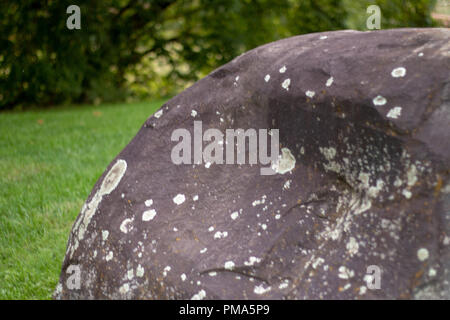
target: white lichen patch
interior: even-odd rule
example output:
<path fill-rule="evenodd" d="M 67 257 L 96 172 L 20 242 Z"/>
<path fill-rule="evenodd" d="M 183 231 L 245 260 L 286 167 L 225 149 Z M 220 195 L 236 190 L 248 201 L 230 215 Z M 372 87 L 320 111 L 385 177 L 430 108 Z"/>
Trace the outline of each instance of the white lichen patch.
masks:
<path fill-rule="evenodd" d="M 330 87 L 332 84 L 334 80 L 333 76 L 332 78 L 331 76 L 328 80 L 327 78 L 326 85 L 328 87 Z"/>
<path fill-rule="evenodd" d="M 125 160 L 119 159 L 111 168 L 105 177 L 99 189 L 92 198 L 90 202 L 84 204 L 78 219 L 73 226 L 74 242 L 69 246 L 68 250 L 70 250 L 70 256 L 71 258 L 78 247 L 79 243 L 83 238 L 92 218 L 96 212 L 99 205 L 102 200 L 103 196 L 110 194 L 118 185 L 125 173 L 127 168 L 127 164 Z"/>
<path fill-rule="evenodd" d="M 386 116 L 390 118 L 397 119 L 401 114 L 402 108 L 398 106 L 397 106 L 393 108 L 389 110 L 389 111 Z"/>
<path fill-rule="evenodd" d="M 187 278 L 186 273 L 185 275 L 184 273 L 180 275 L 181 280 L 184 282 Z"/>
<path fill-rule="evenodd" d="M 166 277 L 167 275 L 167 271 L 168 273 L 171 269 L 171 267 L 170 266 L 166 266 L 163 270 L 163 276 Z"/>
<path fill-rule="evenodd" d="M 206 297 L 206 293 L 205 290 L 201 289 L 198 293 L 193 296 L 192 296 L 191 300 L 201 300 L 205 298 Z"/>
<path fill-rule="evenodd" d="M 102 240 L 105 241 L 106 241 L 109 235 L 109 231 L 105 230 L 103 230 L 102 233 Z"/>
<path fill-rule="evenodd" d="M 266 288 L 261 284 L 262 285 L 256 286 L 254 288 L 254 293 L 260 295 L 261 295 L 265 293 L 270 291 L 271 289 L 271 287 L 270 286 Z"/>
<path fill-rule="evenodd" d="M 323 40 L 324 40 L 328 38 L 328 36 L 324 36 L 326 35 L 322 36 L 318 39 Z"/>
<path fill-rule="evenodd" d="M 222 232 L 218 231 L 214 234 L 214 239 L 219 239 L 226 238 L 228 236 L 228 232 L 226 231 Z"/>
<path fill-rule="evenodd" d="M 183 194 L 178 194 L 173 198 L 173 202 L 178 205 L 183 204 L 181 203 L 185 202 L 185 195 Z"/>
<path fill-rule="evenodd" d="M 400 67 L 393 69 L 391 73 L 391 76 L 395 78 L 402 77 L 404 77 L 406 74 L 406 69 L 403 67 Z"/>
<path fill-rule="evenodd" d="M 429 251 L 425 248 L 420 248 L 417 252 L 417 256 L 420 261 L 424 261 L 428 259 L 429 257 Z"/>
<path fill-rule="evenodd" d="M 129 285 L 130 284 L 126 283 L 124 284 L 119 288 L 119 292 L 122 294 L 126 294 L 130 289 Z"/>
<path fill-rule="evenodd" d="M 409 186 L 414 186 L 418 179 L 417 174 L 417 169 L 415 165 L 411 165 L 408 170 L 407 173 L 407 185 Z"/>
<path fill-rule="evenodd" d="M 136 269 L 136 276 L 138 277 L 142 277 L 144 276 L 144 272 L 145 272 L 144 268 L 139 264 Z"/>
<path fill-rule="evenodd" d="M 280 174 L 284 174 L 291 171 L 295 168 L 296 159 L 288 148 L 282 148 L 281 150 L 282 154 L 280 155 L 275 163 L 272 163 L 272 169 L 276 172 Z"/>
<path fill-rule="evenodd" d="M 351 270 L 344 266 L 340 266 L 338 271 L 339 271 L 338 277 L 342 279 L 348 279 L 353 277 L 354 275 L 354 271 Z"/>
<path fill-rule="evenodd" d="M 305 94 L 307 97 L 312 98 L 315 96 L 315 92 L 310 90 L 307 90 L 305 93 Z"/>
<path fill-rule="evenodd" d="M 153 200 L 151 199 L 149 199 L 144 202 L 145 206 L 149 207 L 153 204 Z"/>
<path fill-rule="evenodd" d="M 268 73 L 264 78 L 265 82 L 268 82 L 270 80 L 270 76 Z"/>
<path fill-rule="evenodd" d="M 207 250 L 207 248 L 204 248 L 200 250 L 201 255 L 202 254 L 206 252 Z"/>
<path fill-rule="evenodd" d="M 113 257 L 113 253 L 114 252 L 110 251 L 105 258 L 106 261 L 110 261 Z"/>
<path fill-rule="evenodd" d="M 249 257 L 248 261 L 246 261 L 245 260 L 244 265 L 248 266 L 252 266 L 256 263 L 260 263 L 261 262 L 261 258 L 257 258 L 257 257 L 252 256 L 250 257 Z"/>
<path fill-rule="evenodd" d="M 386 104 L 387 102 L 386 98 L 382 97 L 384 96 L 378 95 L 379 96 L 375 97 L 372 101 L 375 106 L 381 106 Z"/>
<path fill-rule="evenodd" d="M 380 179 L 378 179 L 377 182 L 376 186 L 373 186 L 369 187 L 368 192 L 367 190 L 367 195 L 372 198 L 376 198 L 384 186 L 384 182 Z"/>
<path fill-rule="evenodd" d="M 193 201 L 197 201 L 199 198 L 199 196 L 198 195 L 194 195 L 193 197 Z"/>
<path fill-rule="evenodd" d="M 410 199 L 412 195 L 412 194 L 409 190 L 405 189 L 402 191 L 403 196 L 407 199 Z"/>
<path fill-rule="evenodd" d="M 285 279 L 287 280 L 285 280 L 281 283 L 279 284 L 278 288 L 280 289 L 284 289 L 288 287 L 289 285 L 289 280 Z"/>
<path fill-rule="evenodd" d="M 359 248 L 359 244 L 358 243 L 354 237 L 350 237 L 350 238 L 346 245 L 347 252 L 348 252 L 350 256 L 353 256 L 358 253 Z"/>
<path fill-rule="evenodd" d="M 428 274 L 429 277 L 435 277 L 437 273 L 437 271 L 435 269 L 431 268 L 430 267 Z"/>
<path fill-rule="evenodd" d="M 152 209 L 150 210 L 144 211 L 142 215 L 142 220 L 144 221 L 148 221 L 153 220 L 157 213 L 156 214 L 156 210 Z"/>
<path fill-rule="evenodd" d="M 235 266 L 235 263 L 232 261 L 226 261 L 224 264 L 224 268 L 227 270 L 233 270 Z"/>
<path fill-rule="evenodd" d="M 128 280 L 129 280 L 131 281 L 134 277 L 134 271 L 135 270 L 131 269 L 127 271 L 127 276 Z"/>
<path fill-rule="evenodd" d="M 284 89 L 289 90 L 289 86 L 290 86 L 291 81 L 288 77 L 288 79 L 285 79 L 282 83 L 281 85 Z"/>
<path fill-rule="evenodd" d="M 191 112 L 191 116 L 194 117 L 196 117 L 197 113 L 197 111 L 196 110 L 192 110 Z"/>
<path fill-rule="evenodd" d="M 311 265 L 313 269 L 317 269 L 317 267 L 318 267 L 326 261 L 323 258 L 319 257 L 313 261 Z"/>
<path fill-rule="evenodd" d="M 283 188 L 283 190 L 288 190 L 290 187 L 292 180 L 288 180 L 284 183 Z"/>
<path fill-rule="evenodd" d="M 367 287 L 365 286 L 361 286 L 359 289 L 359 293 L 360 295 L 364 295 L 367 291 Z"/>
<path fill-rule="evenodd" d="M 280 74 L 281 73 L 285 73 L 287 69 L 286 66 L 283 66 L 283 67 L 279 69 Z"/>
<path fill-rule="evenodd" d="M 236 220 L 238 218 L 239 214 L 236 210 L 235 212 L 234 212 L 230 215 L 232 220 Z"/>
<path fill-rule="evenodd" d="M 120 227 L 121 232 L 125 233 L 126 234 L 133 229 L 133 227 L 132 223 L 134 219 L 135 218 L 126 218 L 128 219 L 124 219 L 121 224 Z"/>
<path fill-rule="evenodd" d="M 163 109 L 162 109 L 158 111 L 153 115 L 157 118 L 160 118 L 161 117 L 163 113 Z"/>

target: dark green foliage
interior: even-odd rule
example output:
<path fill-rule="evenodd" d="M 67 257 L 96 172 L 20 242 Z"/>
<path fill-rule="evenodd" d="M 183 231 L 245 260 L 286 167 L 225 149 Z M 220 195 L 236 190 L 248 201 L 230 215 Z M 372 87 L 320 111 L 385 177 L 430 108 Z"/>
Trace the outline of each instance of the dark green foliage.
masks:
<path fill-rule="evenodd" d="M 141 98 L 169 95 L 206 74 L 216 67 L 229 61 L 234 57 L 261 44 L 298 34 L 352 28 L 365 29 L 366 7 L 375 3 L 380 6 L 383 14 L 382 28 L 395 27 L 426 27 L 434 25 L 429 15 L 435 1 L 427 0 L 406 1 L 402 0 L 358 1 L 348 0 L 118 0 L 102 1 L 98 0 L 60 1 L 23 0 L 19 1 L 2 1 L 0 7 L 0 109 L 37 105 L 44 106 L 56 104 L 123 100 L 127 97 Z M 70 30 L 66 28 L 66 7 L 76 3 L 81 9 L 81 30 Z"/>

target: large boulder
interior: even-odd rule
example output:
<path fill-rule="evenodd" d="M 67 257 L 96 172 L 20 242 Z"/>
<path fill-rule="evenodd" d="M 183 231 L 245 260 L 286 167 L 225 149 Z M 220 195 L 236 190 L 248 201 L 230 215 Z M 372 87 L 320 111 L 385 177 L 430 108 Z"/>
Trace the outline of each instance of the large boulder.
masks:
<path fill-rule="evenodd" d="M 136 136 L 112 162 L 93 188 L 72 229 L 55 297 L 65 299 L 91 298 L 98 299 L 317 299 L 450 298 L 450 145 L 450 31 L 446 29 L 397 29 L 371 32 L 342 31 L 303 35 L 278 41 L 251 50 L 218 69 L 166 103 L 146 121 Z M 256 164 L 247 159 L 239 164 L 218 164 L 198 157 L 200 133 L 212 128 L 226 134 L 226 129 L 268 129 L 267 144 L 279 134 L 280 154 L 267 164 L 261 154 Z M 179 164 L 176 156 L 187 131 L 193 140 L 192 154 L 182 153 L 189 161 Z M 227 141 L 219 141 L 215 147 L 223 145 L 228 157 Z M 208 141 L 203 141 L 203 152 L 212 144 Z M 255 145 L 248 141 L 246 153 Z"/>

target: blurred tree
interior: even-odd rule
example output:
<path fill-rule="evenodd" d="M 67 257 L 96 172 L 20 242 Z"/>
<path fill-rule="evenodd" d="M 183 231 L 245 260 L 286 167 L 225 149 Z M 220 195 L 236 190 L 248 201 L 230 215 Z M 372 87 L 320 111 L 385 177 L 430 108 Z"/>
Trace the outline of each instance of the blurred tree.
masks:
<path fill-rule="evenodd" d="M 429 15 L 434 1 L 428 0 L 406 1 L 402 0 L 362 1 L 338 0 L 117 0 L 102 1 L 96 0 L 59 0 L 23 0 L 0 2 L 0 109 L 37 104 L 42 106 L 55 104 L 122 100 L 131 95 L 138 98 L 146 98 L 150 95 L 169 95 L 242 53 L 259 45 L 293 35 L 320 31 L 344 29 L 349 25 L 364 29 L 360 22 L 366 17 L 365 6 L 375 3 L 380 5 L 383 15 L 383 27 L 425 27 L 434 25 Z M 69 30 L 66 26 L 66 9 L 71 3 L 81 7 L 81 30 Z"/>

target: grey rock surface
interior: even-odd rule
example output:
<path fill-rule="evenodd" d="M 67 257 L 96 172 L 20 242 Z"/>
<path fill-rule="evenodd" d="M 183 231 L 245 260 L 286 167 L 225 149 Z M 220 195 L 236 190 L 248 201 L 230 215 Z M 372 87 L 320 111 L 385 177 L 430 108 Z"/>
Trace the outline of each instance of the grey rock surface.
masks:
<path fill-rule="evenodd" d="M 62 299 L 406 299 L 450 298 L 450 76 L 450 29 L 397 29 L 371 32 L 341 31 L 297 36 L 261 46 L 242 55 L 212 73 L 169 101 L 147 120 L 136 136 L 112 162 L 93 189 L 72 228 L 55 298 Z M 288 164 L 286 172 L 261 176 L 261 164 L 174 164 L 170 156 L 176 142 L 171 141 L 172 131 L 183 127 L 193 134 L 194 120 L 202 121 L 203 129 L 215 128 L 225 133 L 227 129 L 279 129 L 280 146 Z M 371 288 L 374 279 L 367 275 L 369 266 L 376 266 L 381 272 L 380 289 Z M 74 264 L 80 271 L 80 287 L 76 290 L 70 284 Z"/>

